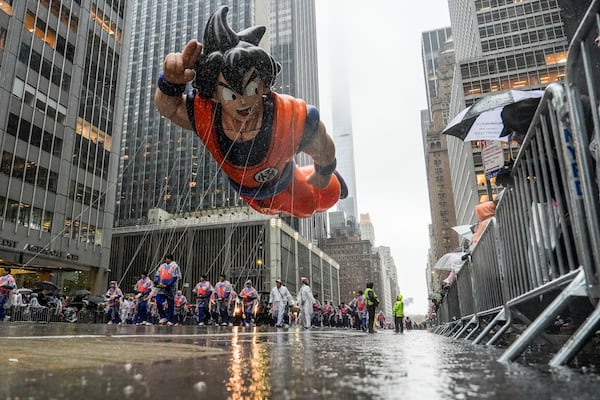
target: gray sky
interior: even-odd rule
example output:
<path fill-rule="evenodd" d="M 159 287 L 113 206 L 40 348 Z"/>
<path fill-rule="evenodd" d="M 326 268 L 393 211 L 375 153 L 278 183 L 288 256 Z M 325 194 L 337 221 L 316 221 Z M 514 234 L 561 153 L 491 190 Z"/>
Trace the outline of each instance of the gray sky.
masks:
<path fill-rule="evenodd" d="M 427 309 L 427 293 L 425 279 L 425 268 L 429 244 L 428 233 L 430 214 L 420 124 L 420 111 L 427 108 L 420 48 L 422 32 L 450 26 L 447 0 L 425 0 L 413 2 L 394 0 L 316 0 L 319 57 L 320 112 L 326 126 L 331 126 L 331 88 L 328 55 L 328 29 L 335 28 L 348 30 L 349 85 L 351 92 L 352 117 L 354 140 L 358 213 L 369 213 L 375 229 L 376 245 L 390 246 L 397 267 L 401 292 L 405 297 L 414 297 L 414 304 L 406 308 L 408 313 L 425 313 Z"/>

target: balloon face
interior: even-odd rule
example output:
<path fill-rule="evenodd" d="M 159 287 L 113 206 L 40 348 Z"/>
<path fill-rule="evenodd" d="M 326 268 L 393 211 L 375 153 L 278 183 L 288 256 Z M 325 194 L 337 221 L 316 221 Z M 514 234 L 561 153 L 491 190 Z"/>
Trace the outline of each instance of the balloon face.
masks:
<path fill-rule="evenodd" d="M 242 83 L 243 93 L 237 93 L 225 79 L 222 73 L 219 76 L 215 99 L 221 106 L 223 112 L 236 121 L 241 122 L 245 122 L 250 117 L 257 114 L 262 108 L 262 95 L 267 93 L 264 84 L 257 74 L 253 67 L 244 75 Z"/>

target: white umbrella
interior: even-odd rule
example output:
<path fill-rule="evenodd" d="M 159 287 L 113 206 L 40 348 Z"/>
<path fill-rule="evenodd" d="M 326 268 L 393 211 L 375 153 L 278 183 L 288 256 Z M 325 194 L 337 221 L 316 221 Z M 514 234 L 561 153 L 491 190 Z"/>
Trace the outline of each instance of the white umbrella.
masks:
<path fill-rule="evenodd" d="M 456 226 L 451 227 L 456 233 L 457 231 L 458 235 L 469 240 L 472 239 L 473 235 L 473 231 L 471 229 L 471 225 L 460 225 Z"/>
<path fill-rule="evenodd" d="M 538 99 L 542 97 L 545 91 L 541 90 L 523 91 L 517 90 L 510 90 L 505 92 L 489 94 L 481 98 L 458 114 L 453 119 L 446 127 L 442 133 L 460 138 L 464 141 L 490 140 L 503 141 L 509 141 L 509 136 L 501 136 L 504 129 L 504 122 L 502 118 L 502 112 L 505 106 L 513 104 L 529 99 Z"/>
<path fill-rule="evenodd" d="M 466 261 L 466 257 L 468 253 L 460 251 L 462 252 L 452 252 L 444 254 L 436 263 L 433 268 L 437 270 L 445 270 L 458 272 L 463 265 Z M 462 258 L 465 257 L 465 259 Z"/>

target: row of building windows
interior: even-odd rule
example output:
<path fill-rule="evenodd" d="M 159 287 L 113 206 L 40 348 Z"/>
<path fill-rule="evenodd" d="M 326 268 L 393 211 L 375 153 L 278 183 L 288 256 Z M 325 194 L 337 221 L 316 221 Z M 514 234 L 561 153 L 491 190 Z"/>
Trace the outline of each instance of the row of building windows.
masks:
<path fill-rule="evenodd" d="M 522 18 L 489 25 L 484 25 L 479 28 L 480 37 L 483 39 L 490 37 L 509 34 L 533 28 L 547 27 L 556 24 L 561 24 L 562 20 L 558 11 L 553 11 L 542 14 L 533 15 Z"/>
<path fill-rule="evenodd" d="M 76 135 L 75 139 L 74 153 L 72 159 L 72 163 L 80 168 L 85 170 L 98 176 L 107 176 L 110 157 L 110 152 L 106 150 L 102 144 L 98 145 L 87 139 L 79 135 Z"/>
<path fill-rule="evenodd" d="M 18 117 L 18 116 L 10 112 L 6 132 L 20 139 L 49 153 L 59 157 L 61 153 L 63 141 L 51 133 L 24 119 Z"/>
<path fill-rule="evenodd" d="M 29 204 L 16 201 L 0 196 L 0 210 L 4 216 L 4 221 L 18 224 L 29 228 L 46 232 L 50 232 L 52 227 L 53 213 L 36 207 L 33 207 Z"/>
<path fill-rule="evenodd" d="M 70 191 L 70 198 L 74 199 L 79 202 L 86 206 L 90 206 L 96 208 L 100 210 L 104 210 L 105 202 L 105 195 L 98 190 L 96 190 L 75 181 L 72 181 Z"/>
<path fill-rule="evenodd" d="M 511 72 L 528 68 L 532 68 L 548 66 L 554 66 L 558 64 L 565 64 L 567 55 L 564 47 L 556 47 L 552 49 L 529 51 L 483 60 L 465 63 L 461 64 L 461 75 L 464 80 L 474 79 L 483 76 Z"/>
<path fill-rule="evenodd" d="M 39 0 L 39 3 L 46 8 L 49 9 L 51 13 L 73 32 L 77 33 L 78 25 L 78 17 L 72 13 L 70 9 L 66 6 L 65 6 L 61 0 Z M 79 5 L 81 0 L 74 0 Z"/>
<path fill-rule="evenodd" d="M 15 76 L 13 83 L 12 94 L 21 99 L 23 99 L 26 104 L 37 109 L 48 118 L 55 120 L 63 125 L 67 112 L 66 107 L 46 95 L 42 90 L 34 88 L 32 85 L 27 84 L 22 80 Z"/>
<path fill-rule="evenodd" d="M 516 33 L 510 36 L 490 39 L 491 40 L 482 40 L 482 52 L 488 52 L 523 46 L 530 46 L 533 44 L 538 44 L 541 42 L 564 38 L 564 31 L 562 26 L 556 26 L 554 27 L 548 27 L 538 30 L 527 32 Z"/>
<path fill-rule="evenodd" d="M 98 228 L 93 225 L 82 222 L 78 220 L 73 220 L 69 218 L 66 218 L 63 233 L 63 237 L 75 240 L 86 243 L 100 246 L 102 243 L 102 229 Z"/>
<path fill-rule="evenodd" d="M 490 7 L 483 7 L 479 9 L 477 17 L 479 25 L 505 20 L 512 19 L 516 17 L 522 16 L 558 8 L 556 0 L 534 0 L 536 1 L 519 2 L 513 1 L 511 6 L 502 8 Z"/>
<path fill-rule="evenodd" d="M 90 15 L 93 20 L 99 25 L 101 26 L 103 30 L 107 32 L 110 36 L 114 36 L 116 42 L 120 44 L 121 40 L 122 32 L 120 28 L 117 28 L 116 24 L 110 20 L 109 16 L 105 14 L 102 10 L 97 8 L 94 3 L 91 8 Z"/>
<path fill-rule="evenodd" d="M 521 74 L 514 74 L 507 77 L 499 77 L 463 83 L 464 96 L 472 96 L 480 94 L 507 90 L 512 89 L 516 89 L 537 88 L 544 87 L 553 82 L 560 82 L 564 77 L 564 68 L 546 73 L 534 72 L 530 74 L 523 73 Z M 471 98 L 466 101 L 467 106 L 474 102 L 476 98 Z"/>
<path fill-rule="evenodd" d="M 38 38 L 47 44 L 52 48 L 56 50 L 68 60 L 72 63 L 74 58 L 75 46 L 70 43 L 61 35 L 56 33 L 56 31 L 46 25 L 46 23 L 39 18 L 32 12 L 28 11 L 25 17 L 24 28 L 31 32 Z"/>
<path fill-rule="evenodd" d="M 34 71 L 39 73 L 56 85 L 63 88 L 66 92 L 70 90 L 71 76 L 63 72 L 57 65 L 53 65 L 49 60 L 43 58 L 41 54 L 31 48 L 28 44 L 22 43 L 19 54 L 19 61 L 28 66 Z"/>
<path fill-rule="evenodd" d="M 5 47 L 5 43 L 6 39 L 7 31 L 8 30 L 3 27 L 0 27 L 0 49 L 4 49 Z"/>
<path fill-rule="evenodd" d="M 35 162 L 26 160 L 11 153 L 4 151 L 2 155 L 2 160 L 0 166 L 0 172 L 13 177 L 14 178 L 23 179 L 27 182 L 47 190 L 56 194 L 58 182 L 58 173 L 37 165 Z"/>

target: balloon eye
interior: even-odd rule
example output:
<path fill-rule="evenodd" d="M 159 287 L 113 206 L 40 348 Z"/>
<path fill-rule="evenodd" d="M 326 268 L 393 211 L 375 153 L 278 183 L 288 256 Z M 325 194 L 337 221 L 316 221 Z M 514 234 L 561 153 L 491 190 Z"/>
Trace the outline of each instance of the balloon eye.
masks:
<path fill-rule="evenodd" d="M 226 87 L 223 87 L 222 92 L 222 96 L 224 101 L 229 102 L 227 101 L 232 101 L 236 100 L 236 96 L 235 92 L 230 89 Z"/>
<path fill-rule="evenodd" d="M 244 95 L 247 96 L 254 96 L 259 94 L 259 89 L 258 84 L 256 81 L 252 81 L 248 83 L 244 90 Z"/>

